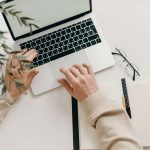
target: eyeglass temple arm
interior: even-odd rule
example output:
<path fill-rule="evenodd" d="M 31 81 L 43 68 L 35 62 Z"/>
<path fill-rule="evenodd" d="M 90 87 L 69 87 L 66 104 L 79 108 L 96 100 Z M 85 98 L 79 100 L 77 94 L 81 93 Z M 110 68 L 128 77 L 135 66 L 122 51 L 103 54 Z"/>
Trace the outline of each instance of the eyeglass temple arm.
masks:
<path fill-rule="evenodd" d="M 136 73 L 140 76 L 139 72 L 135 69 L 131 63 L 126 59 L 120 51 L 116 48 L 116 49 L 119 53 L 112 52 L 113 55 L 118 55 L 122 56 L 125 60 L 132 68 Z"/>

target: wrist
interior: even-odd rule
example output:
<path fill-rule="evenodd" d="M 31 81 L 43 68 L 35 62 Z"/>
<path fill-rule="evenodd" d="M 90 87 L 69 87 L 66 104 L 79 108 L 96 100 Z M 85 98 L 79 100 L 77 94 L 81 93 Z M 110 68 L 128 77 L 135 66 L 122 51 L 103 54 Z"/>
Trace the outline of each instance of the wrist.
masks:
<path fill-rule="evenodd" d="M 7 91 L 5 94 L 4 99 L 7 103 L 11 105 L 15 102 L 15 98 L 11 96 L 11 94 Z"/>

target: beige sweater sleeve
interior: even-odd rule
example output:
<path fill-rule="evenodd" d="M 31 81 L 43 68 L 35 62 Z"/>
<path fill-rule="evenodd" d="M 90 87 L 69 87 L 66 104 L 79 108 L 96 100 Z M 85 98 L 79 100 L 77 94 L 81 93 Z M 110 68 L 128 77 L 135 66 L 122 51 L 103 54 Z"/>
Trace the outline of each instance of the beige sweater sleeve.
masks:
<path fill-rule="evenodd" d="M 0 100 L 0 123 L 1 123 L 8 112 L 10 110 L 11 106 L 11 105 L 6 102 L 5 100 Z"/>
<path fill-rule="evenodd" d="M 129 118 L 120 103 L 114 100 L 112 100 L 106 97 L 104 93 L 98 91 L 83 101 L 81 104 L 86 113 L 87 117 L 87 118 L 92 126 L 95 127 L 99 135 L 99 140 L 101 144 L 101 149 L 104 150 L 143 150 L 135 136 L 134 130 L 132 126 Z"/>

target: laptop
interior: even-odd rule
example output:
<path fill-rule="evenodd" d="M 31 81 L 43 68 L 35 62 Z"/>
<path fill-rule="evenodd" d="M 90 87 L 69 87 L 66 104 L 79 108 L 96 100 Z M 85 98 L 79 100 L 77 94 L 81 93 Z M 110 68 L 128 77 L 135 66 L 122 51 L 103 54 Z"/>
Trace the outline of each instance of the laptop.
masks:
<path fill-rule="evenodd" d="M 39 73 L 34 79 L 31 86 L 32 91 L 34 95 L 37 95 L 61 86 L 57 83 L 57 79 L 63 76 L 59 71 L 59 68 L 63 67 L 68 68 L 75 64 L 79 64 L 86 63 L 91 64 L 95 73 L 102 70 L 107 68 L 113 66 L 115 62 L 110 50 L 106 42 L 103 34 L 92 12 L 92 0 L 37 0 L 15 0 L 4 5 L 3 7 L 14 5 L 17 10 L 22 11 L 24 15 L 34 19 L 34 23 L 40 27 L 38 28 L 33 28 L 32 35 L 27 27 L 21 27 L 17 21 L 12 17 L 8 15 L 3 15 L 10 32 L 15 43 L 15 49 L 23 49 L 27 48 L 29 50 L 33 48 L 37 51 L 38 55 L 33 62 L 33 67 L 39 69 Z"/>

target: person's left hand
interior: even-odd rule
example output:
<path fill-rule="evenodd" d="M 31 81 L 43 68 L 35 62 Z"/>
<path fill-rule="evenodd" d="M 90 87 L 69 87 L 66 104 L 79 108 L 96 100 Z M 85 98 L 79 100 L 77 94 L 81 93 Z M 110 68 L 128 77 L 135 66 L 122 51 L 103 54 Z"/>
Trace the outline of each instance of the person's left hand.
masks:
<path fill-rule="evenodd" d="M 7 96 L 8 94 L 10 98 L 6 98 L 9 103 L 12 104 L 16 101 L 15 100 L 29 88 L 31 83 L 33 79 L 38 73 L 39 72 L 35 69 L 31 69 L 31 63 L 37 55 L 37 52 L 33 49 L 29 51 L 25 50 L 22 51 L 22 52 L 15 54 L 11 54 L 8 60 L 6 67 L 4 82 L 4 83 L 6 90 Z"/>

